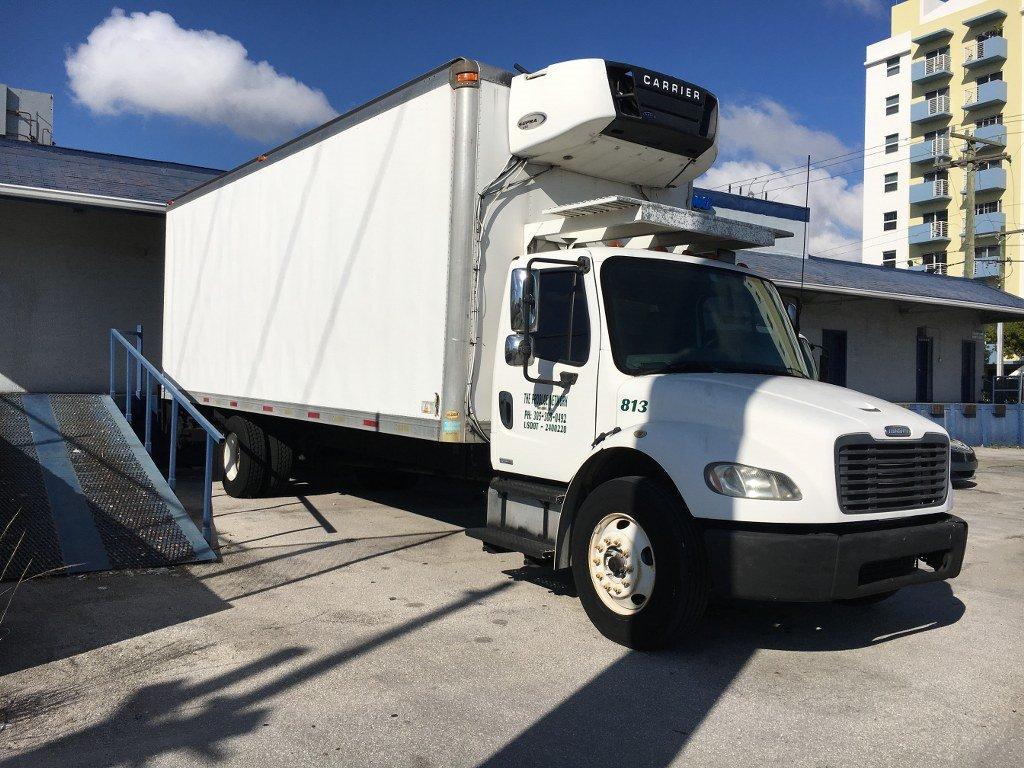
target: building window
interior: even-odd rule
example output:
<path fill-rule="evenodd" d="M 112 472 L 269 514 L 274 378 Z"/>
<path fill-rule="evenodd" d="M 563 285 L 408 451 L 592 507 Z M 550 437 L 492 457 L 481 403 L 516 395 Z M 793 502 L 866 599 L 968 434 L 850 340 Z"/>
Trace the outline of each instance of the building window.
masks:
<path fill-rule="evenodd" d="M 926 100 L 929 100 L 944 96 L 949 96 L 949 88 L 947 87 L 942 88 L 926 92 L 925 97 Z"/>
<path fill-rule="evenodd" d="M 998 71 L 987 75 L 981 76 L 977 78 L 976 83 L 979 85 L 990 82 L 995 82 L 1003 80 L 1003 75 L 1002 71 Z"/>
<path fill-rule="evenodd" d="M 886 73 L 888 77 L 891 77 L 899 74 L 900 70 L 900 57 L 895 57 L 887 60 L 886 65 Z"/>
<path fill-rule="evenodd" d="M 886 136 L 885 143 L 885 153 L 888 154 L 896 153 L 898 151 L 899 141 L 899 133 Z"/>
<path fill-rule="evenodd" d="M 1001 201 L 993 201 L 976 204 L 975 209 L 975 215 L 981 215 L 997 213 L 1001 210 Z"/>
<path fill-rule="evenodd" d="M 994 37 L 1002 37 L 1003 31 L 1001 27 L 993 29 L 978 34 L 975 39 L 980 41 Z"/>
<path fill-rule="evenodd" d="M 897 252 L 893 249 L 888 251 L 883 251 L 882 256 L 882 267 L 896 269 L 896 258 Z"/>
<path fill-rule="evenodd" d="M 939 180 L 948 180 L 948 171 L 943 169 L 935 171 L 931 171 L 924 174 L 923 179 L 926 182 L 933 182 Z"/>
<path fill-rule="evenodd" d="M 937 274 L 946 274 L 947 262 L 947 254 L 945 251 L 928 253 L 922 255 L 922 265 L 925 272 Z"/>
<path fill-rule="evenodd" d="M 1000 112 L 1000 114 L 980 119 L 975 124 L 977 128 L 980 128 L 992 125 L 1003 125 L 1003 116 Z"/>
<path fill-rule="evenodd" d="M 1000 257 L 1000 248 L 996 245 L 988 245 L 986 246 L 979 246 L 975 247 L 975 256 L 976 260 L 998 260 Z"/>
<path fill-rule="evenodd" d="M 884 181 L 884 193 L 893 192 L 897 190 L 898 186 L 898 172 L 885 174 Z"/>
<path fill-rule="evenodd" d="M 977 343 L 973 340 L 963 340 L 962 345 L 961 391 L 961 403 L 974 403 L 976 399 L 976 377 Z"/>
<path fill-rule="evenodd" d="M 896 229 L 897 225 L 897 211 L 891 211 L 883 213 L 883 231 L 891 231 Z"/>
<path fill-rule="evenodd" d="M 822 329 L 822 351 L 821 355 L 820 376 L 821 381 L 839 386 L 846 386 L 847 380 L 847 332 L 843 330 Z"/>
<path fill-rule="evenodd" d="M 887 96 L 885 103 L 885 115 L 893 115 L 898 113 L 899 109 L 899 96 L 897 95 Z"/>
<path fill-rule="evenodd" d="M 1002 168 L 1002 159 L 994 159 L 992 160 L 978 162 L 976 168 L 978 171 L 985 170 L 992 168 Z"/>

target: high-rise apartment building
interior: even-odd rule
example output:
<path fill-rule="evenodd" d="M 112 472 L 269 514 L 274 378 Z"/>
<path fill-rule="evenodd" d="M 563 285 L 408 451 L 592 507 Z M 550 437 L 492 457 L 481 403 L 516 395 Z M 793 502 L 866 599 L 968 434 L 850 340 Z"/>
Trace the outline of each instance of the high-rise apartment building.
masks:
<path fill-rule="evenodd" d="M 1022 226 L 1020 213 L 1024 167 L 1013 167 L 1020 154 L 1024 117 L 1022 106 L 1022 14 L 1020 0 L 905 0 L 891 7 L 891 37 L 868 46 L 866 60 L 863 261 L 888 266 L 963 275 L 965 262 L 966 174 L 962 168 L 943 166 L 963 158 L 966 142 L 950 134 L 969 134 L 993 143 L 977 146 L 974 212 L 974 277 L 999 282 L 1010 292 L 1024 295 L 1024 241 L 1018 234 L 1004 234 Z"/>

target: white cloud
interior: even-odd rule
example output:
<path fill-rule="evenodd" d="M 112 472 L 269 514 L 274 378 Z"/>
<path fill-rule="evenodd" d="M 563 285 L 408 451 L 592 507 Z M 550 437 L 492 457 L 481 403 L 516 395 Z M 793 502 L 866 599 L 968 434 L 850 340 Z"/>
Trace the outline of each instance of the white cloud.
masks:
<path fill-rule="evenodd" d="M 851 181 L 847 174 L 862 167 L 862 156 L 848 147 L 834 135 L 802 125 L 785 107 L 771 100 L 763 100 L 753 105 L 727 108 L 723 112 L 720 131 L 721 141 L 721 160 L 696 182 L 699 187 L 727 189 L 731 183 L 733 192 L 763 197 L 766 191 L 770 200 L 803 206 L 805 191 L 803 165 L 809 153 L 812 157 L 809 203 L 811 217 L 808 232 L 808 251 L 812 254 L 824 251 L 823 256 L 860 260 L 860 248 L 856 246 L 835 247 L 861 239 L 862 185 Z M 833 167 L 818 169 L 813 167 L 816 158 L 820 161 L 842 155 L 849 156 L 828 162 Z"/>
<path fill-rule="evenodd" d="M 74 98 L 97 114 L 112 115 L 127 113 L 174 116 L 209 125 L 223 125 L 239 135 L 262 140 L 279 139 L 332 118 L 336 114 L 323 93 L 277 71 L 267 61 L 252 61 L 243 45 L 236 39 L 207 30 L 182 29 L 171 15 L 161 12 L 127 14 L 117 8 L 90 33 L 86 41 L 67 54 L 65 65 Z"/>

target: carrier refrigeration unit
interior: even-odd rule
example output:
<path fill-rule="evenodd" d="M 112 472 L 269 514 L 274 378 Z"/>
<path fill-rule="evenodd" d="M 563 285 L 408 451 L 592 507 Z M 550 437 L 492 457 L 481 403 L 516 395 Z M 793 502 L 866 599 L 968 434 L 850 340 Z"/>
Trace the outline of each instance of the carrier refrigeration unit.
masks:
<path fill-rule="evenodd" d="M 480 527 L 469 531 L 491 551 L 518 551 L 553 568 L 571 568 L 584 608 L 605 636 L 632 647 L 654 647 L 690 630 L 711 595 L 793 601 L 878 600 L 906 586 L 959 574 L 967 526 L 951 513 L 948 436 L 939 426 L 887 402 L 813 380 L 776 287 L 734 262 L 737 249 L 770 246 L 779 232 L 689 209 L 692 181 L 711 166 L 717 152 L 718 100 L 700 85 L 636 66 L 597 59 L 570 61 L 516 76 L 468 59 L 456 59 L 174 200 L 168 215 L 163 358 L 167 371 L 225 426 L 224 486 L 235 497 L 276 493 L 301 465 L 351 468 L 367 483 L 400 485 L 421 472 L 486 478 L 490 485 Z"/>

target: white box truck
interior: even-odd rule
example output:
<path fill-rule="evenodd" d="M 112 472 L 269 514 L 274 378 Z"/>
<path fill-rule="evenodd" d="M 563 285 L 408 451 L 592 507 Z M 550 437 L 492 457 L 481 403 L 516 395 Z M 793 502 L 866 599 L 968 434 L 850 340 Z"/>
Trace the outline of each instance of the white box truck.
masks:
<path fill-rule="evenodd" d="M 771 245 L 778 232 L 689 209 L 692 180 L 710 166 L 716 154 L 718 100 L 700 86 L 642 68 L 598 59 L 572 61 L 517 75 L 459 58 L 181 196 L 168 211 L 163 359 L 167 372 L 225 426 L 224 486 L 235 497 L 272 493 L 291 477 L 296 462 L 349 464 L 368 482 L 401 484 L 410 470 L 489 479 L 485 524 L 469 532 L 493 551 L 512 551 L 571 572 L 587 614 L 607 638 L 644 649 L 673 640 L 700 616 L 710 595 L 782 601 L 879 600 L 908 585 L 957 576 L 963 560 L 967 525 L 950 514 L 949 440 L 942 428 L 888 402 L 816 381 L 777 290 L 734 260 L 736 249 Z"/>

